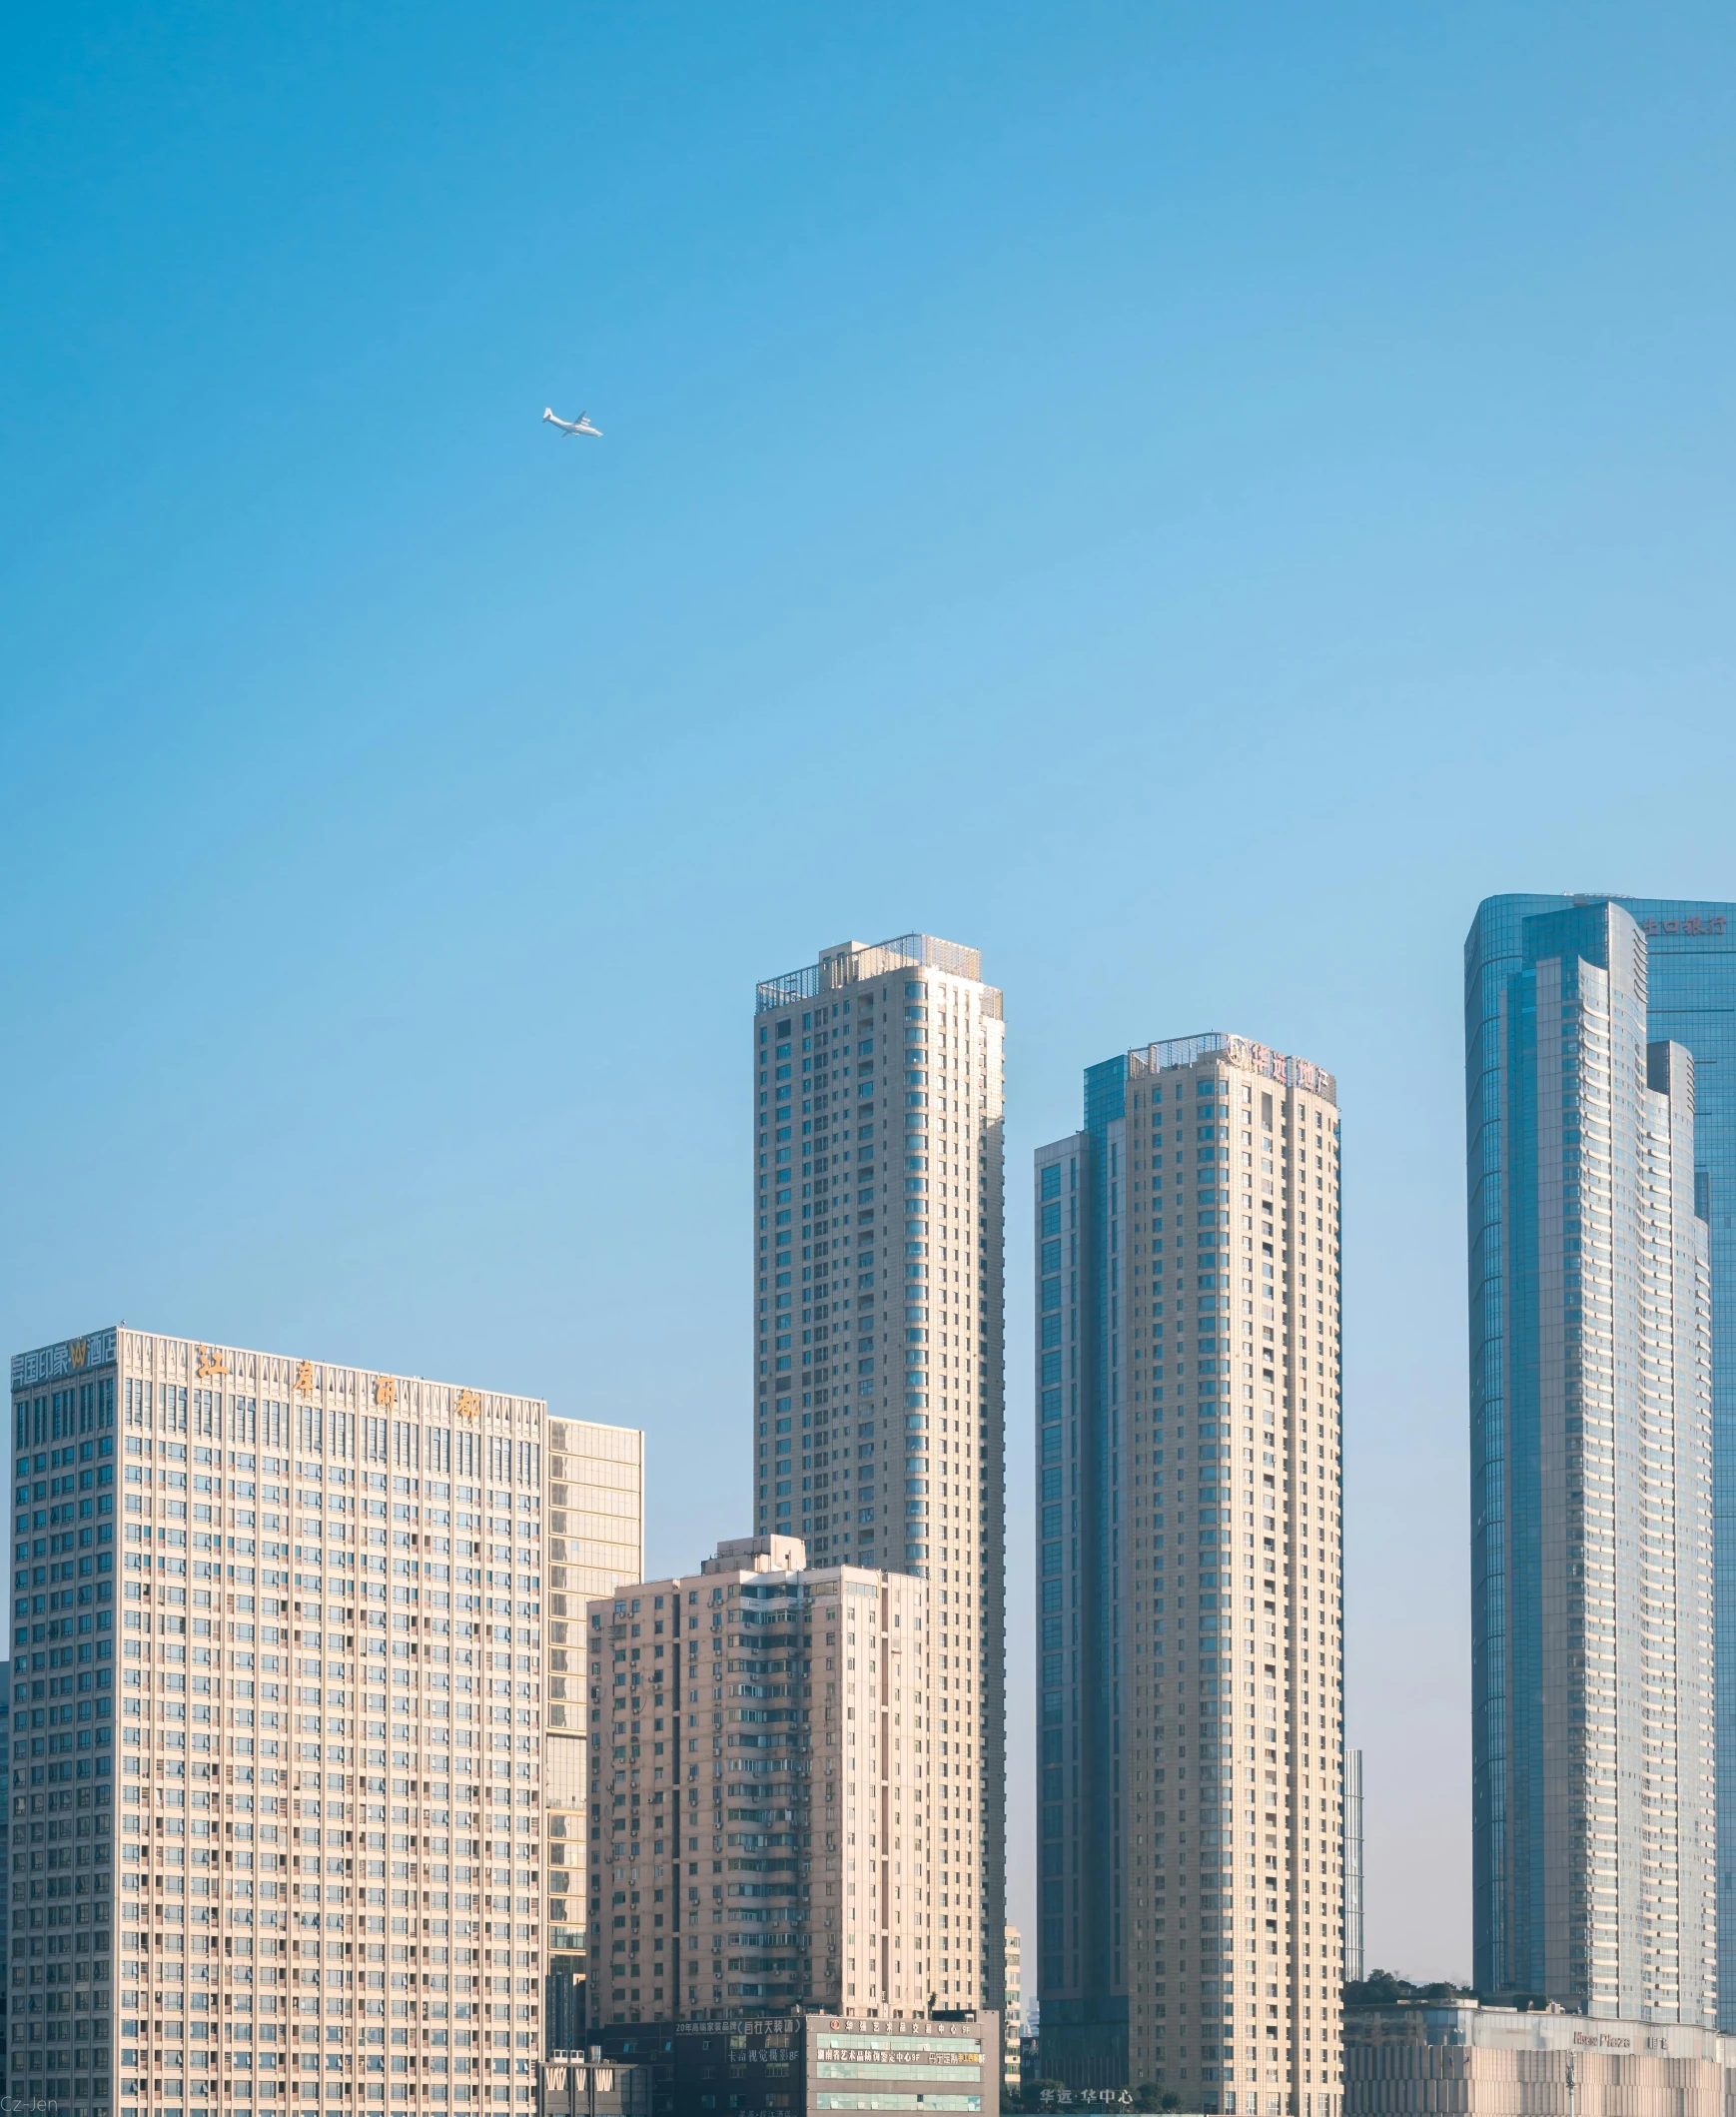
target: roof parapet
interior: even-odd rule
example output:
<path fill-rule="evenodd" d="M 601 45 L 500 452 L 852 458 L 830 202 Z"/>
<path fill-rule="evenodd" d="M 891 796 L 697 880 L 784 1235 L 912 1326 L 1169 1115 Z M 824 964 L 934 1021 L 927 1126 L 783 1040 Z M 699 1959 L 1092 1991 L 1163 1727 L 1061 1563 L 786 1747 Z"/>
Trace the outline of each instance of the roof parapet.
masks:
<path fill-rule="evenodd" d="M 981 984 L 981 953 L 977 949 L 921 933 L 910 933 L 875 944 L 848 941 L 822 951 L 816 964 L 757 984 L 756 1012 L 766 1012 L 794 1005 L 900 969 L 932 969 Z M 983 986 L 983 1010 L 998 1020 L 1003 1012 L 1000 989 Z"/>

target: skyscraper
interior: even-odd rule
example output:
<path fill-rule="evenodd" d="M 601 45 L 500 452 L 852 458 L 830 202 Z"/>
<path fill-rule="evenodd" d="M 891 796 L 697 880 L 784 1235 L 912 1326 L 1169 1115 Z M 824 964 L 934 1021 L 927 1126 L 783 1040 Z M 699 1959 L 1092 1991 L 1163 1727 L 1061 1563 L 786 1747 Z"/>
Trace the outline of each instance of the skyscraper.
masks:
<path fill-rule="evenodd" d="M 1036 1153 L 1040 1996 L 1044 2073 L 1081 2088 L 1157 2082 L 1194 2107 L 1251 2117 L 1336 2117 L 1340 2107 L 1339 1987 L 1342 1974 L 1342 1834 L 1338 1113 L 1331 1075 L 1236 1036 L 1211 1034 L 1140 1048 L 1087 1070 L 1083 1130 Z"/>
<path fill-rule="evenodd" d="M 815 1561 L 914 1573 L 930 1583 L 937 1668 L 933 1734 L 946 1785 L 943 1821 L 961 1855 L 948 1895 L 968 1894 L 977 1915 L 939 1956 L 937 1996 L 998 2011 L 1002 2000 L 1005 1911 L 1004 1720 L 1003 1047 L 1002 994 L 981 982 L 978 951 L 913 933 L 876 945 L 848 943 L 823 951 L 817 964 L 759 985 L 752 1038 L 755 1385 L 752 1439 L 754 1522 L 759 1535 L 799 1535 Z"/>
<path fill-rule="evenodd" d="M 643 1575 L 643 1433 L 576 1420 L 550 1420 L 547 1429 L 547 1724 L 544 1779 L 548 1953 L 544 2022 L 546 2051 L 577 2049 L 584 2031 L 587 1755 L 583 1625 L 589 1598 Z"/>
<path fill-rule="evenodd" d="M 1508 897 L 1481 906 L 1466 944 L 1466 1020 L 1471 1369 L 1475 1974 L 1480 1989 L 1539 1991 L 1592 2014 L 1712 2024 L 1717 2017 L 1715 1732 L 1712 1690 L 1713 1547 L 1710 1255 L 1707 1225 L 1696 1209 L 1694 1058 L 1648 1027 L 1648 952 L 1641 924 L 1609 899 L 1540 908 Z"/>
<path fill-rule="evenodd" d="M 7 2037 L 9 1977 L 6 1949 L 6 1922 L 0 1919 L 0 1986 L 7 1989 L 0 1992 L 0 2080 L 7 2078 Z M 12 1667 L 10 1661 L 0 1659 L 0 1758 L 11 1758 L 11 1737 Z M 11 1807 L 8 1801 L 4 1817 L 0 1819 L 0 1872 L 11 1875 Z"/>
<path fill-rule="evenodd" d="M 489 2101 L 529 2117 L 540 2037 L 541 1512 L 543 1407 L 532 1400 L 111 1328 L 15 1357 L 12 1367 L 15 1461 L 13 1826 L 45 1855 L 10 1891 L 11 2092 L 79 2113 L 166 2105 L 224 2117 L 269 2110 L 398 2116 Z"/>
<path fill-rule="evenodd" d="M 1736 1846 L 1736 904 L 1703 900 L 1518 894 L 1491 898 L 1480 908 L 1472 936 L 1476 979 L 1491 989 L 1521 965 L 1520 931 L 1526 918 L 1606 901 L 1620 903 L 1647 937 L 1647 1037 L 1682 1044 L 1695 1060 L 1694 1157 L 1699 1208 L 1709 1224 L 1712 1309 L 1716 1706 L 1719 1843 Z M 1724 1964 L 1736 1963 L 1736 1859 L 1726 1858 L 1718 1866 L 1719 1953 Z M 1736 1976 L 1720 1980 L 1720 2027 L 1736 2032 Z M 1489 1003 L 1479 996 L 1474 1003 L 1481 1019 Z"/>
<path fill-rule="evenodd" d="M 940 1857 L 937 1803 L 951 1784 L 930 1741 L 931 1591 L 921 1579 L 842 1565 L 808 1568 L 801 1541 L 777 1536 L 724 1541 L 694 1575 L 628 1585 L 588 1605 L 592 1741 L 600 1756 L 591 1787 L 592 2022 L 599 2027 L 812 2010 L 909 2019 L 925 2013 L 962 1917 L 950 1894 L 951 1840 Z"/>

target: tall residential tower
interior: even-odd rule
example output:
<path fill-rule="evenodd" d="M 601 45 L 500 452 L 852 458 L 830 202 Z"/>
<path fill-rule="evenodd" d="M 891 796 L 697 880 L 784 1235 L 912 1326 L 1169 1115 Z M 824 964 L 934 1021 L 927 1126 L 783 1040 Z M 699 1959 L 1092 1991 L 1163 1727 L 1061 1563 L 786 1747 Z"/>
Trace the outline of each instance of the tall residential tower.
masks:
<path fill-rule="evenodd" d="M 1474 1972 L 1479 1989 L 1542 1992 L 1589 2014 L 1713 2025 L 1718 2013 L 1714 1709 L 1711 1329 L 1708 1229 L 1696 1203 L 1694 1058 L 1648 1026 L 1647 936 L 1629 912 L 1607 899 L 1531 911 L 1523 900 L 1495 899 L 1481 907 L 1466 944 L 1466 1015 L 1472 1470 Z"/>
<path fill-rule="evenodd" d="M 1004 1727 L 1003 1045 L 1001 992 L 981 982 L 978 951 L 913 933 L 879 944 L 842 943 L 809 967 L 759 985 L 752 1039 L 755 1386 L 752 1445 L 754 1523 L 759 1535 L 800 1536 L 814 1562 L 913 1573 L 930 1584 L 936 1671 L 930 1717 L 950 1866 L 948 1945 L 936 1953 L 935 1992 L 941 2003 L 1000 2009 L 1005 1908 Z"/>
<path fill-rule="evenodd" d="M 1190 2107 L 1246 2117 L 1340 2117 L 1339 1989 L 1343 1971 L 1338 1113 L 1331 1075 L 1234 1035 L 1210 1034 L 1138 1049 L 1087 1071 L 1084 1128 L 1036 1154 L 1040 1919 L 1038 1961 L 1044 2072 L 1080 2089 L 1157 2082 Z"/>
<path fill-rule="evenodd" d="M 606 1758 L 592 1779 L 592 2025 L 751 2017 L 802 2009 L 910 2019 L 926 2012 L 952 1930 L 938 1838 L 939 1761 L 928 1743 L 931 1591 L 920 1579 L 843 1565 L 808 1568 L 800 1540 L 774 1536 L 724 1541 L 695 1574 L 629 1585 L 588 1605 L 593 1741 Z"/>

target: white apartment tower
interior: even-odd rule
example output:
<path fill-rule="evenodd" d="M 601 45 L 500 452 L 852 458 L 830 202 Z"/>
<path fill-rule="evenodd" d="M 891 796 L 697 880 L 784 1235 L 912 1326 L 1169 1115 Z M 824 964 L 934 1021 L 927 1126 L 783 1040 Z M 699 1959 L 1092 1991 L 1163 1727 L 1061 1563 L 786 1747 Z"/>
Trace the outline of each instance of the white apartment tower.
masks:
<path fill-rule="evenodd" d="M 876 945 L 848 943 L 823 951 L 817 964 L 759 985 L 752 1039 L 755 1384 L 752 1440 L 754 1523 L 759 1535 L 800 1536 L 816 1563 L 914 1575 L 930 1588 L 935 1662 L 931 1717 L 947 1901 L 933 1966 L 937 2003 L 998 2010 L 1002 2002 L 1005 1916 L 1004 1714 L 1003 1020 L 1001 992 L 982 983 L 978 951 L 917 933 Z"/>
<path fill-rule="evenodd" d="M 12 1364 L 15 1476 L 10 2093 L 82 2113 L 178 2108 L 217 2117 L 530 2111 L 539 2049 L 544 1406 L 520 1397 L 112 1328 L 16 1357 Z"/>
<path fill-rule="evenodd" d="M 1338 1115 L 1331 1076 L 1240 1037 L 1211 1034 L 1140 1048 L 1087 1070 L 1083 1130 L 1036 1153 L 1040 1994 L 1044 2072 L 1078 2089 L 1157 2083 L 1190 2108 L 1248 2117 L 1341 2117 L 1340 1987 L 1343 1970 Z"/>
<path fill-rule="evenodd" d="M 842 1565 L 808 1568 L 800 1540 L 767 1536 L 725 1542 L 697 1574 L 624 1587 L 589 1605 L 591 1739 L 599 1760 L 590 1785 L 592 2025 L 765 2015 L 799 2009 L 908 2019 L 924 2014 L 957 1921 L 939 1845 L 942 1782 L 933 1738 L 931 1589 L 920 1578 Z"/>

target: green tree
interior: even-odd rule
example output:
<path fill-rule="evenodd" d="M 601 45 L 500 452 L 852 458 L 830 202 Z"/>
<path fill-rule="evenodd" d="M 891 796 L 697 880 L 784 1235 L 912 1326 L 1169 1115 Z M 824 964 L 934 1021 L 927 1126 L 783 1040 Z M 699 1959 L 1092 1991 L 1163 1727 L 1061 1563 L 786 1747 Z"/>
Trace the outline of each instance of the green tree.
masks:
<path fill-rule="evenodd" d="M 1347 1982 L 1341 1990 L 1345 2006 L 1368 2005 L 1389 2005 L 1403 1999 L 1447 2000 L 1473 1996 L 1471 1988 L 1444 1980 L 1418 1985 L 1381 1968 L 1374 1968 L 1364 1980 Z"/>
<path fill-rule="evenodd" d="M 1025 2083 L 1023 2091 L 1024 2108 L 1028 2111 L 1040 2111 L 1056 2107 L 1056 2098 L 1065 2091 L 1063 2083 L 1058 2080 L 1039 2078 Z M 1044 2100 L 1045 2091 L 1049 2092 L 1053 2099 L 1047 2105 Z"/>

